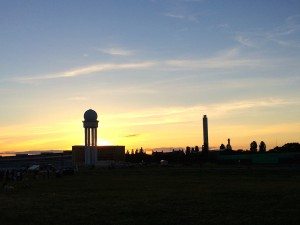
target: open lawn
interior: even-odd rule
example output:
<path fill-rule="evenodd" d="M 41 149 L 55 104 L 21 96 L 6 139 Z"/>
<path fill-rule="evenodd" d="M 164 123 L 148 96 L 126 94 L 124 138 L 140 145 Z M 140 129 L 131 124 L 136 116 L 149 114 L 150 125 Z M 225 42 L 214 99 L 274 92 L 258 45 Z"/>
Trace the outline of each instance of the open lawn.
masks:
<path fill-rule="evenodd" d="M 43 179 L 30 181 L 30 187 L 25 188 L 19 183 L 11 193 L 0 192 L 0 225 L 6 225 L 21 224 L 25 225 L 34 224 L 67 224 L 71 225 L 78 224 L 86 225 L 93 224 L 140 224 L 151 224 L 155 225 L 162 224 L 203 224 L 207 225 L 214 224 L 222 225 L 226 224 L 261 225 L 267 224 L 274 225 L 285 225 L 300 224 L 300 170 L 286 168 L 223 167 L 174 166 L 165 168 L 153 167 L 118 169 L 104 169 L 84 170 L 73 176 L 67 176 L 60 178 Z"/>

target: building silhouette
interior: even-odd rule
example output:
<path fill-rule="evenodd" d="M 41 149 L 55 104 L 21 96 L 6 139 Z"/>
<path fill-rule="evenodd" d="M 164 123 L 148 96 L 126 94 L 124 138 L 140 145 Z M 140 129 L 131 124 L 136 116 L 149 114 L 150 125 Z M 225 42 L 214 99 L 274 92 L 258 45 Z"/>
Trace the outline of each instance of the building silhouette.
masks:
<path fill-rule="evenodd" d="M 227 141 L 228 141 L 228 142 L 226 146 L 226 150 L 228 151 L 232 151 L 232 147 L 230 141 L 231 141 L 229 137 Z"/>
<path fill-rule="evenodd" d="M 84 113 L 84 122 L 83 120 L 84 133 L 85 145 L 76 145 L 72 146 L 72 158 L 74 166 L 95 166 L 100 164 L 104 161 L 125 161 L 125 146 L 97 146 L 97 130 L 99 121 L 98 120 L 98 115 L 94 110 L 90 109 Z"/>

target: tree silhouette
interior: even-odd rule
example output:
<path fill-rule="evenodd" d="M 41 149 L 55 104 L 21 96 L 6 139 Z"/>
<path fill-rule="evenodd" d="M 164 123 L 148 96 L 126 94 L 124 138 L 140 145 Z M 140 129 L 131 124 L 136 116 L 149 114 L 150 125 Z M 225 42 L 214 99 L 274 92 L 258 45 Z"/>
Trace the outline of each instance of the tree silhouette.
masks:
<path fill-rule="evenodd" d="M 225 145 L 223 144 L 220 145 L 220 150 L 225 150 Z"/>
<path fill-rule="evenodd" d="M 191 149 L 191 153 L 195 153 L 195 150 L 193 146 Z"/>
<path fill-rule="evenodd" d="M 143 148 L 141 147 L 139 151 L 140 154 L 143 154 L 144 152 Z"/>
<path fill-rule="evenodd" d="M 250 151 L 253 152 L 257 152 L 257 146 L 258 146 L 256 142 L 257 141 L 252 141 L 250 145 Z"/>
<path fill-rule="evenodd" d="M 278 146 L 273 149 L 269 150 L 271 152 L 300 152 L 300 143 L 287 143 L 283 145 L 284 146 L 278 147 Z"/>
<path fill-rule="evenodd" d="M 266 144 L 262 141 L 261 140 L 259 147 L 259 152 L 266 152 Z"/>
<path fill-rule="evenodd" d="M 187 146 L 186 149 L 186 155 L 189 155 L 191 152 L 191 150 L 189 146 Z"/>

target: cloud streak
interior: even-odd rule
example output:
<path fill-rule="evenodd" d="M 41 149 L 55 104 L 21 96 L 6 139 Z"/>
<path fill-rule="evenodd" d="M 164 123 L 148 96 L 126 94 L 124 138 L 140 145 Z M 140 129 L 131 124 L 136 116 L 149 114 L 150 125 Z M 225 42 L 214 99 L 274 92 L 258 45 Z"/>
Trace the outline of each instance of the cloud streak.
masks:
<path fill-rule="evenodd" d="M 241 35 L 239 35 L 235 37 L 235 40 L 244 46 L 249 47 L 257 47 L 250 39 L 245 37 Z"/>
<path fill-rule="evenodd" d="M 25 76 L 12 78 L 13 81 L 28 83 L 36 81 L 55 79 L 64 78 L 71 78 L 93 74 L 98 73 L 96 74 L 114 71 L 139 70 L 145 70 L 154 69 L 162 71 L 166 71 L 183 70 L 188 71 L 192 70 L 197 71 L 210 70 L 210 71 L 223 69 L 225 71 L 231 69 L 254 68 L 263 67 L 267 67 L 274 64 L 276 60 L 274 59 L 271 61 L 263 58 L 257 57 L 241 56 L 238 48 L 232 48 L 223 51 L 211 57 L 205 58 L 174 59 L 168 59 L 160 61 L 155 60 L 145 61 L 140 61 L 128 63 L 101 63 L 75 68 L 69 70 L 51 74 L 47 74 L 38 76 Z M 279 62 L 283 62 L 282 58 Z"/>
<path fill-rule="evenodd" d="M 239 49 L 237 48 L 232 48 L 220 53 L 213 57 L 201 59 L 195 59 L 197 60 L 192 59 L 174 60 L 170 60 L 166 61 L 166 64 L 170 67 L 176 68 L 191 69 L 199 69 L 197 70 L 206 69 L 227 69 L 241 67 L 256 67 L 260 65 L 262 65 L 262 59 L 253 58 L 247 57 L 249 58 L 239 56 Z"/>
<path fill-rule="evenodd" d="M 120 48 L 118 48 L 114 47 L 114 48 L 103 49 L 99 49 L 99 51 L 105 54 L 111 55 L 114 56 L 130 56 L 134 55 L 135 52 L 133 51 Z"/>
<path fill-rule="evenodd" d="M 127 138 L 131 138 L 136 137 L 141 135 L 139 134 L 131 134 L 124 136 Z"/>
<path fill-rule="evenodd" d="M 236 112 L 244 112 L 248 110 L 258 110 L 264 108 L 280 107 L 282 106 L 299 104 L 300 102 L 277 98 L 264 98 L 262 99 L 251 99 L 240 101 L 234 101 L 222 103 L 218 103 L 202 105 L 196 105 L 188 107 L 177 107 L 159 108 L 149 109 L 146 111 L 137 111 L 131 112 L 124 114 L 116 114 L 112 116 L 111 120 L 128 121 L 122 126 L 136 126 L 155 125 L 178 124 L 184 124 L 197 122 L 199 117 L 199 113 L 207 114 L 213 117 L 220 117 Z"/>
<path fill-rule="evenodd" d="M 176 19 L 185 20 L 195 22 L 199 22 L 199 15 L 197 14 L 191 14 L 175 13 L 169 12 L 164 14 L 167 18 L 168 17 Z"/>
<path fill-rule="evenodd" d="M 295 38 L 295 34 L 299 34 L 300 28 L 300 15 L 292 15 L 285 19 L 285 21 L 280 25 L 272 29 L 266 30 L 257 29 L 253 31 L 241 32 L 237 32 L 234 38 L 237 42 L 244 46 L 249 47 L 260 47 L 265 44 L 270 43 L 274 43 L 280 46 L 285 47 L 296 48 L 300 48 L 300 44 L 299 40 Z"/>
<path fill-rule="evenodd" d="M 198 13 L 200 12 L 194 10 L 194 7 L 190 7 L 194 4 L 190 4 L 193 3 L 202 3 L 206 0 L 176 0 L 168 2 L 170 3 L 169 11 L 168 9 L 163 15 L 170 18 L 175 19 L 187 21 L 192 22 L 199 22 L 199 18 L 205 13 Z"/>
<path fill-rule="evenodd" d="M 95 73 L 99 73 L 112 71 L 127 70 L 135 70 L 149 68 L 156 64 L 155 63 L 150 61 L 142 61 L 144 62 L 128 63 L 117 63 L 97 64 L 79 68 L 77 68 L 66 71 L 53 74 L 49 74 L 40 76 L 31 76 L 14 78 L 14 80 L 21 82 L 25 82 L 28 81 L 28 82 L 36 80 L 44 80 L 62 78 L 67 78 L 81 76 L 90 74 Z"/>

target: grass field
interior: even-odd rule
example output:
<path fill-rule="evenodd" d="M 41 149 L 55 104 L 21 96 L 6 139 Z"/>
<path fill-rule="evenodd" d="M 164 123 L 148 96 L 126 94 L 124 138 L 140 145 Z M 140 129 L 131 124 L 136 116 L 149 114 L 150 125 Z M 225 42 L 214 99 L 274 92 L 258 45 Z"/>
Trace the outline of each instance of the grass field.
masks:
<path fill-rule="evenodd" d="M 104 169 L 84 170 L 73 176 L 31 181 L 31 188 L 24 188 L 19 184 L 12 193 L 0 192 L 0 225 L 6 225 L 21 224 L 25 225 L 34 224 L 81 224 L 85 225 L 94 224 L 156 224 L 219 224 L 241 224 L 258 225 L 271 224 L 285 225 L 300 224 L 300 174 L 299 170 L 279 168 L 264 168 L 202 167 L 191 167 L 175 166 L 166 168 L 154 167 L 106 170 Z"/>

